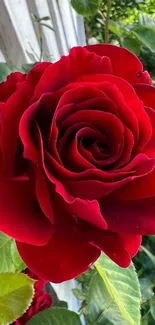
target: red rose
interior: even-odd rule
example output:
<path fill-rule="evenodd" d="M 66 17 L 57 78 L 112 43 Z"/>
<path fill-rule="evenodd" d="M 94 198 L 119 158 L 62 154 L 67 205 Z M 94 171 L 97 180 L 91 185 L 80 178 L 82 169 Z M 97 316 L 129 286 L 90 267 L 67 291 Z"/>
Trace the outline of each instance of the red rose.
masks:
<path fill-rule="evenodd" d="M 71 50 L 70 54 L 54 64 L 50 63 L 42 63 L 37 65 L 25 76 L 18 78 L 16 73 L 12 75 L 11 79 L 1 84 L 2 92 L 0 90 L 1 104 L 1 141 L 0 224 L 0 230 L 16 239 L 19 252 L 25 262 L 32 271 L 53 282 L 60 282 L 74 277 L 86 270 L 99 257 L 101 250 L 105 253 L 120 266 L 127 267 L 140 246 L 141 240 L 141 235 L 155 233 L 155 143 L 155 88 L 150 85 L 151 81 L 147 72 L 143 72 L 142 64 L 135 55 L 124 49 L 110 45 L 96 45 L 84 48 L 78 47 Z M 3 93 L 8 94 L 8 101 L 6 95 L 3 101 Z"/>
<path fill-rule="evenodd" d="M 13 325 L 24 325 L 35 315 L 39 312 L 44 310 L 50 308 L 52 303 L 52 299 L 51 296 L 43 291 L 46 281 L 43 279 L 34 274 L 30 271 L 28 270 L 26 273 L 32 278 L 36 281 L 34 286 L 35 290 L 35 294 L 31 305 L 25 314 L 13 323 Z"/>

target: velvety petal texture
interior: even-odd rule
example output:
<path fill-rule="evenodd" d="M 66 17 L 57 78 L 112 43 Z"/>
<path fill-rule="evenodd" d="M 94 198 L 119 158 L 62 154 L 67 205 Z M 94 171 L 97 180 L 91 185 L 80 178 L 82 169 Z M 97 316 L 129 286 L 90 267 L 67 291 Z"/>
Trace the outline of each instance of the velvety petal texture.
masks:
<path fill-rule="evenodd" d="M 19 252 L 27 265 L 32 271 L 47 280 L 58 283 L 75 277 L 89 268 L 96 260 L 102 251 L 121 267 L 127 267 L 139 249 L 142 235 L 155 233 L 155 91 L 148 73 L 143 71 L 142 63 L 134 54 L 125 49 L 112 45 L 99 45 L 72 48 L 68 56 L 64 56 L 54 64 L 45 62 L 38 64 L 26 75 L 19 73 L 13 73 L 0 86 L 0 230 L 15 238 Z"/>

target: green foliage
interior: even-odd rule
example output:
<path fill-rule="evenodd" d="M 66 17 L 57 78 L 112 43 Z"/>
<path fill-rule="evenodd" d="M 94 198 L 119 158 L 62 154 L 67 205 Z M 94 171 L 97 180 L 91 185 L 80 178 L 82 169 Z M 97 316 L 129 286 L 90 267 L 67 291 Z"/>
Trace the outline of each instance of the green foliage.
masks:
<path fill-rule="evenodd" d="M 73 7 L 78 13 L 83 15 L 86 16 L 93 15 L 98 10 L 102 0 L 71 0 L 71 3 Z"/>
<path fill-rule="evenodd" d="M 143 46 L 147 47 L 150 51 L 155 52 L 155 28 L 151 27 L 141 26 L 135 26 L 137 27 L 133 28 L 133 31 L 132 31 L 137 38 L 142 44 Z"/>
<path fill-rule="evenodd" d="M 127 35 L 123 37 L 121 44 L 122 46 L 128 49 L 134 53 L 138 56 L 140 53 L 141 46 L 141 42 L 136 39 L 133 35 Z"/>
<path fill-rule="evenodd" d="M 0 63 L 0 82 L 4 81 L 5 80 L 6 80 L 7 75 L 8 75 L 13 72 L 20 71 L 22 70 L 13 65 L 9 65 L 8 63 Z"/>
<path fill-rule="evenodd" d="M 25 266 L 21 258 L 18 253 L 15 242 L 13 239 L 0 232 L 0 273 L 9 272 L 17 272 L 21 271 L 25 269 Z"/>
<path fill-rule="evenodd" d="M 52 309 L 49 309 L 39 313 L 36 316 L 32 317 L 30 321 L 28 321 L 27 325 L 81 325 L 81 322 L 79 316 L 75 313 L 66 309 L 62 308 L 57 308 L 53 307 Z"/>
<path fill-rule="evenodd" d="M 141 302 L 142 325 L 154 325 L 154 318 L 155 294 L 154 295 L 155 289 L 155 240 L 154 242 L 155 236 L 149 236 L 143 238 L 143 244 L 142 248 L 138 254 L 134 259 L 134 263 L 136 267 L 141 288 L 142 297 Z"/>
<path fill-rule="evenodd" d="M 9 264 L 10 263 L 11 265 L 11 257 L 12 259 L 12 266 L 14 263 L 15 270 L 16 272 L 20 272 L 25 270 L 26 268 L 26 266 L 21 258 L 21 257 L 18 252 L 17 248 L 16 243 L 12 238 L 11 241 L 11 255 Z M 9 269 L 8 272 L 10 272 Z"/>
<path fill-rule="evenodd" d="M 155 9 L 154 0 L 112 0 L 112 4 L 111 8 L 110 19 L 117 23 L 123 22 L 127 25 L 128 24 L 138 23 L 139 19 L 139 14 L 147 14 L 147 16 L 151 16 L 150 15 L 155 17 Z M 102 0 L 102 2 L 100 8 L 96 14 L 90 17 L 85 18 L 85 20 L 87 39 L 91 37 L 95 37 L 98 41 L 99 42 L 103 43 L 104 41 L 105 23 L 105 19 L 107 12 L 107 0 Z M 110 37 L 111 35 L 110 41 L 113 41 L 115 39 L 111 33 Z"/>
<path fill-rule="evenodd" d="M 113 299 L 109 294 L 107 290 L 106 286 L 103 280 L 99 274 L 95 272 L 95 273 L 91 280 L 88 295 L 88 317 L 90 324 L 96 323 L 94 324 L 99 325 L 106 324 L 111 325 L 128 325 L 128 324 L 122 317 Z"/>
<path fill-rule="evenodd" d="M 128 23 L 130 22 L 130 23 L 136 20 L 138 20 L 138 15 L 141 5 L 143 2 L 144 4 L 146 0 L 142 1 L 142 3 L 139 3 L 138 1 L 134 0 L 112 0 L 112 3 L 110 15 L 110 19 L 118 23 L 118 22 L 122 21 L 129 20 Z M 87 38 L 94 37 L 100 42 L 103 43 L 104 41 L 104 31 L 105 31 L 104 27 L 105 19 L 107 12 L 107 0 L 102 0 L 101 5 L 97 13 L 94 15 L 90 17 L 85 17 L 85 22 L 87 34 Z M 98 20 L 102 19 L 102 23 Z M 111 36 L 111 41 L 113 38 L 111 34 Z M 135 17 L 132 20 L 131 17 Z"/>
<path fill-rule="evenodd" d="M 145 14 L 139 14 L 139 22 L 135 24 L 128 25 L 124 23 L 117 23 L 111 19 L 109 21 L 109 29 L 111 33 L 111 37 L 115 37 L 115 41 L 116 39 L 120 45 L 128 49 L 138 55 L 142 61 L 144 65 L 144 69 L 149 71 L 154 81 L 155 77 L 155 18 L 150 17 Z M 104 20 L 102 15 L 102 18 L 99 18 L 98 21 L 104 29 Z"/>
<path fill-rule="evenodd" d="M 141 61 L 142 61 L 144 66 L 144 70 L 150 71 L 148 72 L 150 73 L 153 80 L 155 80 L 155 54 L 153 53 L 143 46 L 142 45 L 139 57 Z"/>
<path fill-rule="evenodd" d="M 3 273 L 5 274 L 0 274 L 0 325 L 6 325 L 10 324 L 20 317 L 28 308 L 33 298 L 34 292 L 34 280 L 31 279 L 27 276 L 23 274 L 19 274 Z"/>
<path fill-rule="evenodd" d="M 105 255 L 101 253 L 101 257 L 98 260 L 95 266 L 102 279 L 107 290 L 107 293 L 104 288 L 104 296 L 107 300 L 105 305 L 107 306 L 108 312 L 114 319 L 114 324 L 121 324 L 140 325 L 140 289 L 138 281 L 133 265 L 126 269 L 121 268 L 113 262 Z M 115 314 L 117 318 L 115 320 Z M 109 294 L 109 299 L 107 298 Z M 124 320 L 125 322 L 121 321 Z"/>
<path fill-rule="evenodd" d="M 125 319 L 129 313 L 129 317 L 134 318 L 131 324 L 150 325 L 155 325 L 155 243 L 155 236 L 148 236 L 143 238 L 143 244 L 141 249 L 137 256 L 134 259 L 134 264 L 137 271 L 138 279 L 136 276 L 134 269 L 132 265 L 127 269 L 122 269 L 109 260 L 106 256 L 102 255 L 95 265 L 98 269 L 98 262 L 99 262 L 98 273 L 95 268 L 91 268 L 87 273 L 86 277 L 84 272 L 84 274 L 77 278 L 81 285 L 81 292 L 75 292 L 76 297 L 81 301 L 81 306 L 80 311 L 85 315 L 86 323 L 88 325 L 129 325 L 131 319 L 125 320 L 122 316 L 122 310 L 124 316 L 124 308 L 126 309 L 125 314 Z M 141 294 L 141 300 L 140 297 L 139 283 L 140 284 Z M 141 312 L 141 323 L 140 320 L 140 310 Z M 102 280 L 101 273 L 103 277 Z"/>
<path fill-rule="evenodd" d="M 138 282 L 138 278 L 133 265 L 126 269 L 122 269 L 113 262 L 106 256 L 103 253 L 95 264 L 95 267 L 91 268 L 87 273 L 87 277 L 88 281 L 80 281 L 81 285 L 81 290 L 78 289 L 78 292 L 73 291 L 76 297 L 80 300 L 81 304 L 80 312 L 84 314 L 86 320 L 86 324 L 91 325 L 140 325 L 140 300 L 141 296 L 140 291 L 140 286 Z M 153 297 L 151 289 L 147 296 Z M 84 274 L 80 278 L 86 275 Z"/>
<path fill-rule="evenodd" d="M 24 64 L 23 64 L 21 68 L 22 72 L 27 73 L 39 62 L 34 62 L 36 63 Z"/>
<path fill-rule="evenodd" d="M 114 20 L 117 21 L 124 20 L 130 16 L 132 12 L 132 14 L 140 10 L 142 4 L 143 4 L 147 1 L 143 0 L 139 1 L 135 0 L 112 0 L 112 5 L 110 17 Z M 103 0 L 101 9 L 105 16 L 106 13 L 107 7 L 107 0 Z"/>

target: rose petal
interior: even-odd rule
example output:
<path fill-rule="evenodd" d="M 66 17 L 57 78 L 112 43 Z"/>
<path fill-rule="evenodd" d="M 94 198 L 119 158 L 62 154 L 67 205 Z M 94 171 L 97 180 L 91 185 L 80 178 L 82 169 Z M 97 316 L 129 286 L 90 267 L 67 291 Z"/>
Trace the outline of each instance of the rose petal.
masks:
<path fill-rule="evenodd" d="M 145 176 L 134 179 L 133 181 L 127 184 L 127 186 L 124 186 L 117 191 L 116 195 L 119 201 L 120 200 L 138 200 L 147 198 L 155 196 L 155 169 L 153 169 L 153 171 L 146 175 Z"/>
<path fill-rule="evenodd" d="M 18 242 L 17 243 L 17 247 L 21 256 L 28 267 L 34 272 L 48 280 L 57 283 L 65 281 L 74 278 L 80 274 L 84 272 L 89 268 L 90 264 L 96 261 L 100 254 L 100 250 L 88 243 L 85 239 L 84 235 L 77 229 L 71 228 L 72 229 L 63 229 L 59 231 L 56 231 L 47 245 L 38 248 L 34 246 Z"/>
<path fill-rule="evenodd" d="M 124 96 L 125 101 L 128 106 L 128 112 L 130 108 L 130 117 L 131 121 L 125 124 L 129 127 L 129 123 L 133 124 L 134 120 L 133 112 L 138 122 L 140 131 L 139 135 L 140 135 L 139 143 L 137 146 L 137 151 L 143 149 L 143 148 L 150 139 L 152 134 L 152 130 L 150 121 L 148 116 L 145 110 L 142 102 L 138 97 L 132 86 L 129 83 L 122 79 L 112 75 L 102 75 L 98 74 L 98 75 L 91 77 L 93 76 L 85 76 L 80 78 L 78 82 L 85 81 L 86 81 L 86 85 L 88 86 L 88 80 L 90 83 L 91 81 L 93 86 L 95 86 L 95 82 L 100 82 L 99 88 L 105 92 L 108 96 L 108 97 L 112 99 L 112 98 L 116 92 L 115 90 L 117 86 L 117 94 L 115 101 L 113 98 L 113 102 L 116 104 L 121 95 L 122 99 L 121 100 L 121 105 L 122 107 L 123 98 Z M 129 120 L 129 114 L 128 116 L 127 111 L 121 112 L 123 111 L 119 108 L 120 113 L 122 113 L 124 117 L 125 115 Z M 106 84 L 104 84 L 104 82 L 111 83 L 109 89 L 106 88 Z M 114 88 L 114 90 L 111 89 Z M 120 92 L 118 92 L 119 89 Z M 108 90 L 108 94 L 107 91 Z"/>
<path fill-rule="evenodd" d="M 131 130 L 134 135 L 135 141 L 135 143 L 137 143 L 139 139 L 139 126 L 137 117 L 135 113 L 135 105 L 133 105 L 136 97 L 136 101 L 135 104 L 141 106 L 141 108 L 143 107 L 141 102 L 138 98 L 133 91 L 133 90 L 129 84 L 130 91 L 129 89 L 130 96 L 125 96 L 123 89 L 119 89 L 119 87 L 117 87 L 117 77 L 108 75 L 107 78 L 103 75 L 97 74 L 99 75 L 90 76 L 86 76 L 79 78 L 77 82 L 73 84 L 72 83 L 72 88 L 74 85 L 74 87 L 79 83 L 81 87 L 83 86 L 88 87 L 92 87 L 92 89 L 96 89 L 97 92 L 102 91 L 102 94 L 108 98 L 113 104 L 113 106 L 108 107 L 108 112 L 110 107 L 110 112 L 114 112 L 115 115 L 119 117 L 122 122 Z M 110 83 L 110 77 L 112 77 L 111 81 Z M 109 81 L 106 81 L 106 79 L 109 79 Z M 124 82 L 125 83 L 126 82 L 122 80 L 122 82 Z M 116 84 L 115 86 L 115 82 L 116 80 Z M 133 98 L 132 97 L 132 95 L 134 95 Z M 127 82 L 126 85 L 128 85 Z M 131 98 L 133 99 L 132 101 Z M 137 102 L 138 99 L 138 104 Z"/>
<path fill-rule="evenodd" d="M 98 232 L 100 231 L 92 232 L 92 237 L 94 237 L 92 244 L 99 248 L 102 251 L 107 255 L 117 264 L 121 267 L 127 267 L 129 266 L 131 262 L 131 258 L 136 254 L 140 246 L 141 242 L 141 236 L 124 236 L 108 231 L 104 232 L 106 231 Z"/>
<path fill-rule="evenodd" d="M 133 236 L 125 236 L 121 235 L 120 238 L 123 243 L 125 248 L 129 253 L 132 259 L 135 255 L 136 255 L 140 247 L 142 240 L 142 236 L 137 235 Z"/>
<path fill-rule="evenodd" d="M 139 98 L 143 101 L 145 107 L 146 106 L 150 107 L 155 110 L 155 87 L 149 85 L 141 84 L 137 84 L 133 86 L 135 87 L 134 88 Z"/>
<path fill-rule="evenodd" d="M 68 194 L 65 189 L 62 183 L 54 176 L 50 172 L 44 161 L 44 157 L 43 144 L 39 128 L 37 124 L 35 124 L 36 128 L 34 133 L 36 137 L 36 142 L 34 143 L 30 137 L 31 136 L 29 136 L 29 140 L 28 142 L 26 137 L 22 138 L 24 145 L 27 144 L 27 149 L 24 153 L 25 157 L 31 161 L 33 161 L 34 158 L 37 159 L 37 162 L 40 161 L 41 168 L 43 168 L 48 179 L 51 183 L 55 185 L 55 191 L 61 195 L 64 199 L 66 201 L 70 203 L 69 206 L 69 211 L 71 215 L 76 215 L 77 209 L 78 211 L 78 216 L 87 221 L 89 221 L 98 226 L 102 229 L 106 229 L 106 224 L 100 212 L 99 205 L 97 201 L 87 201 L 79 199 L 75 199 Z M 50 157 L 52 159 L 52 157 L 48 155 L 49 154 L 45 152 L 46 156 L 46 164 L 48 157 L 51 165 Z M 35 154 L 33 156 L 32 153 L 32 147 L 33 149 Z M 25 122 L 26 124 L 27 123 L 26 118 L 25 117 Z M 36 164 L 36 160 L 34 160 L 35 165 Z M 28 126 L 25 124 L 25 128 L 26 127 Z M 53 160 L 53 161 L 57 162 L 54 159 Z M 28 135 L 30 134 L 27 132 Z M 23 134 L 24 136 L 24 131 Z"/>
<path fill-rule="evenodd" d="M 8 100 L 5 106 L 5 109 L 2 110 L 1 119 L 1 141 L 2 155 L 9 173 L 13 173 L 15 163 L 17 148 L 20 140 L 19 137 L 19 123 L 22 115 L 28 106 L 32 97 L 35 87 L 41 75 L 50 63 L 46 63 L 37 64 L 28 74 L 25 81 L 19 83 L 18 87 L 12 96 Z"/>
<path fill-rule="evenodd" d="M 129 200 L 120 200 L 114 195 L 111 196 L 105 198 L 107 199 L 100 199 L 100 205 L 102 214 L 108 224 L 110 230 L 124 235 L 134 235 L 138 234 L 142 235 L 155 234 L 155 199 L 154 197 L 146 199 L 133 201 Z"/>
<path fill-rule="evenodd" d="M 94 53 L 91 53 L 84 48 L 80 47 L 76 47 L 71 49 L 69 56 L 64 56 L 57 62 L 51 65 L 46 71 L 43 75 L 38 84 L 34 95 L 34 99 L 38 99 L 42 94 L 49 92 L 55 91 L 76 80 L 80 76 L 87 74 L 102 73 L 112 73 L 111 66 L 109 58 L 102 58 Z M 63 70 L 63 75 L 62 73 Z M 61 74 L 61 79 L 60 77 Z"/>
<path fill-rule="evenodd" d="M 33 184 L 28 180 L 20 180 L 12 181 L 5 176 L 5 172 L 1 164 L 0 169 L 0 230 L 10 236 L 20 241 L 40 246 L 48 242 L 53 232 L 53 228 L 49 220 L 45 217 L 40 208 L 35 198 L 33 191 Z"/>
<path fill-rule="evenodd" d="M 63 183 L 68 193 L 74 197 L 77 197 L 86 200 L 97 200 L 121 187 L 125 184 L 127 184 L 131 182 L 132 178 L 132 176 L 128 176 L 121 180 L 117 181 L 110 182 L 106 182 L 94 180 L 72 181 L 68 181 L 64 180 Z"/>
<path fill-rule="evenodd" d="M 9 98 L 14 92 L 16 90 L 17 84 L 18 83 L 24 81 L 26 75 L 20 72 L 14 72 L 7 76 L 7 80 L 1 83 L 0 84 L 0 102 L 6 102 Z"/>
<path fill-rule="evenodd" d="M 123 78 L 125 79 L 132 84 L 143 82 L 151 84 L 151 80 L 147 72 L 142 72 L 143 70 L 143 66 L 141 62 L 135 54 L 124 48 L 117 46 L 109 44 L 100 44 L 98 45 L 92 45 L 86 46 L 87 50 L 101 56 L 105 56 L 109 58 L 111 62 L 113 71 L 113 74 Z"/>
<path fill-rule="evenodd" d="M 40 205 L 41 208 L 45 215 L 48 217 L 52 224 L 54 223 L 54 214 L 52 205 L 49 193 L 47 184 L 45 178 L 45 176 L 42 170 L 38 167 L 37 166 L 35 170 L 36 172 L 36 196 Z"/>

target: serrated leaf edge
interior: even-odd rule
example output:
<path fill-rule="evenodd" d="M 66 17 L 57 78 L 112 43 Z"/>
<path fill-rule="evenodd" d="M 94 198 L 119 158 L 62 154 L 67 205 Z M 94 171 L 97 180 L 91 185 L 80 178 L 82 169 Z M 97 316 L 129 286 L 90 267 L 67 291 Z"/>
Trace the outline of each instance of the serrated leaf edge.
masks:
<path fill-rule="evenodd" d="M 34 286 L 32 286 L 32 296 L 30 302 L 21 316 L 19 316 L 19 317 L 12 320 L 10 324 L 10 321 L 9 323 L 1 324 L 4 325 L 9 325 L 16 321 L 17 319 L 21 317 L 27 312 L 31 305 L 33 301 L 35 293 L 35 290 Z M 6 274 L 10 275 L 11 273 L 11 275 L 16 274 L 20 274 L 18 273 L 7 272 L 5 273 L 0 273 L 0 275 Z M 27 278 L 31 280 L 32 284 L 34 284 L 36 281 L 30 278 L 28 275 L 24 274 Z"/>

